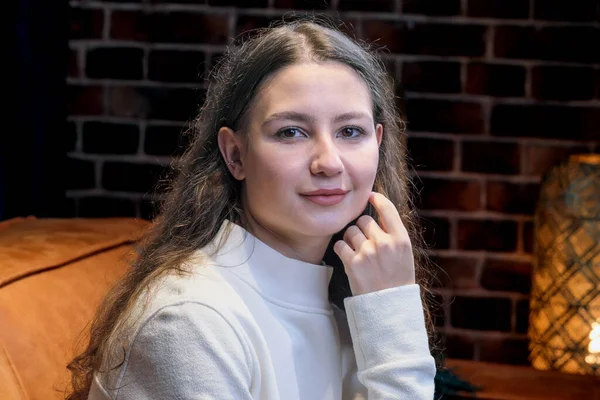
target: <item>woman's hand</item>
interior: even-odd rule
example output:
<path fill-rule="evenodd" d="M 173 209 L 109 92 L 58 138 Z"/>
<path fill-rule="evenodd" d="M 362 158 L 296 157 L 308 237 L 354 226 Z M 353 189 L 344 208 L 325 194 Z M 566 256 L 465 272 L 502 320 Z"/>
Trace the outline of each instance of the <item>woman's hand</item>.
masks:
<path fill-rule="evenodd" d="M 347 228 L 343 238 L 335 243 L 333 249 L 343 262 L 346 273 L 349 279 L 350 287 L 353 295 L 358 295 L 403 285 L 415 284 L 414 259 L 410 239 L 407 231 L 394 204 L 382 194 L 373 191 L 368 200 L 375 208 L 379 216 L 381 228 L 371 216 L 363 215 L 357 220 L 356 224 Z"/>

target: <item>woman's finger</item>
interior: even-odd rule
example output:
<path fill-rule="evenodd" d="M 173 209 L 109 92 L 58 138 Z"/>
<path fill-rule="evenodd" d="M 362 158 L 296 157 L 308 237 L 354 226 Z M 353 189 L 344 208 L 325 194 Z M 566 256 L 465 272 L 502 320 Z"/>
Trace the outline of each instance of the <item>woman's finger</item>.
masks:
<path fill-rule="evenodd" d="M 347 228 L 344 234 L 343 239 L 347 244 L 349 244 L 354 251 L 358 250 L 367 239 L 359 227 L 355 226 L 356 225 L 352 225 Z"/>
<path fill-rule="evenodd" d="M 376 241 L 382 234 L 386 234 L 375 220 L 371 216 L 367 215 L 362 215 L 364 216 L 359 217 L 356 223 L 356 225 L 361 231 L 367 239 Z"/>
<path fill-rule="evenodd" d="M 382 229 L 390 235 L 397 236 L 402 234 L 402 225 L 403 225 L 397 210 L 393 203 L 383 195 L 377 192 L 372 192 L 369 200 L 379 215 L 379 222 Z"/>
<path fill-rule="evenodd" d="M 343 240 L 339 240 L 334 243 L 333 249 L 334 251 L 342 261 L 345 266 L 351 265 L 351 262 L 355 254 L 354 250 Z"/>

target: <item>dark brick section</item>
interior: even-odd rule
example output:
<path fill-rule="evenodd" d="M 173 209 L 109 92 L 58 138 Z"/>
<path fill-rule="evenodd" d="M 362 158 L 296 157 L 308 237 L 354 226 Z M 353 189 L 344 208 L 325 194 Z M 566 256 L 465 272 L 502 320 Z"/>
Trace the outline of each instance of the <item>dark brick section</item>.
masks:
<path fill-rule="evenodd" d="M 489 331 L 500 331 L 509 332 L 511 328 L 510 326 L 511 312 L 511 304 L 509 299 L 502 298 L 466 297 L 460 296 L 456 296 L 451 304 L 451 323 L 453 327 L 460 328 Z"/>
<path fill-rule="evenodd" d="M 331 8 L 331 0 L 274 0 L 274 8 L 296 9 L 305 10 L 322 10 Z"/>
<path fill-rule="evenodd" d="M 249 15 L 240 15 L 236 20 L 236 25 L 235 29 L 236 35 L 242 35 L 242 34 L 255 29 L 265 28 L 269 26 L 272 22 L 281 20 L 281 17 L 278 16 L 268 17 Z"/>
<path fill-rule="evenodd" d="M 517 247 L 517 222 L 508 220 L 458 220 L 458 226 L 457 245 L 459 249 L 466 250 L 484 250 L 496 252 L 514 252 Z"/>
<path fill-rule="evenodd" d="M 143 50 L 139 48 L 97 48 L 88 51 L 86 57 L 85 73 L 87 77 L 94 78 L 102 78 L 121 79 L 138 80 L 143 78 Z"/>
<path fill-rule="evenodd" d="M 338 9 L 341 11 L 356 11 L 379 12 L 391 12 L 395 10 L 395 0 L 372 0 L 368 1 L 360 0 L 339 0 Z"/>
<path fill-rule="evenodd" d="M 480 360 L 483 361 L 506 364 L 521 365 L 529 365 L 528 357 L 529 353 L 528 348 L 528 343 L 527 339 L 505 339 L 485 338 L 480 341 Z"/>
<path fill-rule="evenodd" d="M 523 238 L 524 252 L 529 254 L 533 253 L 534 249 L 534 223 L 532 222 L 525 222 L 523 226 Z"/>
<path fill-rule="evenodd" d="M 103 88 L 99 86 L 93 86 L 69 84 L 67 88 L 67 111 L 68 115 L 101 115 L 104 111 Z"/>
<path fill-rule="evenodd" d="M 136 217 L 136 208 L 134 200 L 130 199 L 94 196 L 79 198 L 79 206 L 78 213 L 80 217 L 87 218 L 123 217 Z"/>
<path fill-rule="evenodd" d="M 557 100 L 588 100 L 593 99 L 595 95 L 594 90 L 594 70 L 590 67 L 574 67 L 552 66 L 538 66 L 532 68 L 532 96 L 538 99 Z"/>
<path fill-rule="evenodd" d="M 534 183 L 515 183 L 495 181 L 488 181 L 486 185 L 487 195 L 487 210 L 513 214 L 525 214 L 529 215 L 533 214 L 537 200 L 539 191 L 539 185 Z"/>
<path fill-rule="evenodd" d="M 467 15 L 471 17 L 499 18 L 518 19 L 527 19 L 529 16 L 529 1 L 521 0 L 468 0 L 467 7 Z"/>
<path fill-rule="evenodd" d="M 199 83 L 204 73 L 204 66 L 205 58 L 203 52 L 193 51 L 182 51 L 156 50 L 149 53 L 148 61 L 148 79 L 157 81 L 172 82 L 192 82 Z"/>
<path fill-rule="evenodd" d="M 506 58 L 549 60 L 588 63 L 596 63 L 600 61 L 600 52 L 590 50 L 590 44 L 600 42 L 600 28 L 594 27 L 579 27 L 575 26 L 561 27 L 546 27 L 538 29 L 524 26 L 498 26 L 495 31 L 494 44 L 495 57 Z"/>
<path fill-rule="evenodd" d="M 446 210 L 475 211 L 481 209 L 480 195 L 481 189 L 479 182 L 473 181 L 450 180 L 427 178 L 422 178 L 421 180 L 423 187 L 420 193 L 419 209 L 425 209 Z"/>
<path fill-rule="evenodd" d="M 77 130 L 76 125 L 73 121 L 69 121 L 67 122 L 66 131 L 66 151 L 69 152 L 74 151 L 76 150 L 77 138 Z"/>
<path fill-rule="evenodd" d="M 188 136 L 182 134 L 183 128 L 176 126 L 148 126 L 146 129 L 144 151 L 146 154 L 157 155 L 180 155 L 185 149 L 188 143 Z"/>
<path fill-rule="evenodd" d="M 68 69 L 68 76 L 71 77 L 77 77 L 81 76 L 81 73 L 79 65 L 79 52 L 76 50 L 71 49 L 69 50 Z"/>
<path fill-rule="evenodd" d="M 509 143 L 503 143 L 466 141 L 462 143 L 462 159 L 461 168 L 463 171 L 495 174 L 519 174 L 520 170 L 520 149 L 517 144 Z"/>
<path fill-rule="evenodd" d="M 554 165 L 564 160 L 573 154 L 581 154 L 590 152 L 589 148 L 585 146 L 555 146 L 544 144 L 530 144 L 524 148 L 526 161 L 524 173 L 531 175 L 542 175 L 550 168 Z"/>
<path fill-rule="evenodd" d="M 492 108 L 491 123 L 491 133 L 498 136 L 517 137 L 537 137 L 551 139 L 590 140 L 598 140 L 600 136 L 598 128 L 600 124 L 600 107 L 579 107 L 555 105 L 497 105 Z"/>
<path fill-rule="evenodd" d="M 413 132 L 418 131 L 441 132 L 454 133 L 477 134 L 483 133 L 484 128 L 482 106 L 478 103 L 466 102 L 455 100 L 444 100 L 409 98 L 406 104 L 406 112 L 408 120 L 408 129 Z"/>
<path fill-rule="evenodd" d="M 431 261 L 438 267 L 434 268 L 436 278 L 432 282 L 434 287 L 454 289 L 473 289 L 479 287 L 476 278 L 477 259 L 462 256 L 458 257 L 446 256 L 432 256 Z"/>
<path fill-rule="evenodd" d="M 408 139 L 408 147 L 411 165 L 417 170 L 440 171 L 447 171 L 452 170 L 454 159 L 454 145 L 452 141 L 446 140 L 410 136 Z"/>
<path fill-rule="evenodd" d="M 140 87 L 120 87 L 111 89 L 111 107 L 110 111 L 112 115 L 143 117 L 152 119 L 178 121 L 187 121 L 194 117 L 199 109 L 199 105 L 204 101 L 204 91 L 184 88 Z"/>
<path fill-rule="evenodd" d="M 426 217 L 421 219 L 421 224 L 423 231 L 424 240 L 428 247 L 438 249 L 448 249 L 450 244 L 450 224 L 448 220 L 442 218 Z"/>
<path fill-rule="evenodd" d="M 99 9 L 86 9 L 70 7 L 69 10 L 69 20 L 70 24 L 69 29 L 69 39 L 98 39 L 102 37 L 103 25 L 103 11 Z"/>
<path fill-rule="evenodd" d="M 225 6 L 231 6 L 239 8 L 266 8 L 268 5 L 268 0 L 206 0 L 209 5 L 222 7 Z"/>
<path fill-rule="evenodd" d="M 478 94 L 502 97 L 507 96 L 524 96 L 525 92 L 525 85 L 526 71 L 524 67 L 511 65 L 484 63 L 477 62 L 473 63 L 468 63 L 467 72 L 466 92 L 472 94 Z"/>
<path fill-rule="evenodd" d="M 461 12 L 461 0 L 445 0 L 440 2 L 439 0 L 402 0 L 402 12 L 406 14 L 420 14 L 432 16 L 450 16 L 459 15 Z"/>
<path fill-rule="evenodd" d="M 91 189 L 95 187 L 95 167 L 92 161 L 83 160 L 71 158 L 67 158 L 66 171 L 68 171 L 67 188 L 68 190 L 87 189 Z"/>
<path fill-rule="evenodd" d="M 150 193 L 154 192 L 158 179 L 163 177 L 165 172 L 165 168 L 156 164 L 137 164 L 121 162 L 105 162 L 102 172 L 102 187 L 108 190 L 131 192 Z"/>
<path fill-rule="evenodd" d="M 451 334 L 447 334 L 445 338 L 445 355 L 450 358 L 459 359 L 472 360 L 474 356 L 475 342 L 472 338 L 465 336 Z"/>
<path fill-rule="evenodd" d="M 521 300 L 517 301 L 516 306 L 516 325 L 515 329 L 517 333 L 527 333 L 529 325 L 529 313 L 530 311 L 529 300 Z"/>
<path fill-rule="evenodd" d="M 366 20 L 363 24 L 363 31 L 368 41 L 376 41 L 377 46 L 385 46 L 393 53 L 419 54 L 424 55 L 469 56 L 482 56 L 485 52 L 485 36 L 486 26 L 462 24 L 461 25 L 439 24 L 411 23 L 410 27 L 406 22 L 378 21 Z"/>
<path fill-rule="evenodd" d="M 443 93 L 459 93 L 461 90 L 460 63 L 456 62 L 404 62 L 402 69 L 402 83 L 404 90 L 409 91 Z"/>
<path fill-rule="evenodd" d="M 535 19 L 543 20 L 560 21 L 585 22 L 600 21 L 600 8 L 598 0 L 579 0 L 572 2 L 566 2 L 563 0 L 530 0 L 534 2 L 534 8 L 533 15 Z"/>
<path fill-rule="evenodd" d="M 433 299 L 433 303 L 430 307 L 431 316 L 436 327 L 443 327 L 445 324 L 444 297 L 438 294 L 434 294 Z"/>
<path fill-rule="evenodd" d="M 139 129 L 138 125 L 130 124 L 123 124 L 96 122 L 85 122 L 83 125 L 83 149 L 84 153 L 109 154 L 136 154 L 139 142 Z"/>
<path fill-rule="evenodd" d="M 126 40 L 139 40 L 154 43 L 185 43 L 226 44 L 228 40 L 228 18 L 226 14 L 219 13 L 209 14 L 200 13 L 166 12 L 149 13 L 138 11 L 117 11 L 112 14 L 111 37 Z"/>
<path fill-rule="evenodd" d="M 531 290 L 531 272 L 532 268 L 531 263 L 523 261 L 516 261 L 508 259 L 486 259 L 484 263 L 481 279 L 481 286 L 488 290 L 497 291 L 516 292 L 524 294 L 529 294 Z"/>

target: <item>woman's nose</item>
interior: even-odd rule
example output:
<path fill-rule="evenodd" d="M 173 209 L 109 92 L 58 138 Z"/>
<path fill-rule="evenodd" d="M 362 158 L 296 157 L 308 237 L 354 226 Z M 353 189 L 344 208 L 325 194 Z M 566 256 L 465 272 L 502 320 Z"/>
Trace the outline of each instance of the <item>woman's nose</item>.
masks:
<path fill-rule="evenodd" d="M 310 167 L 311 173 L 316 175 L 321 174 L 328 176 L 335 175 L 343 171 L 344 168 L 341 156 L 340 151 L 334 142 L 334 139 L 330 138 L 325 138 L 321 139 L 315 139 L 314 149 Z"/>

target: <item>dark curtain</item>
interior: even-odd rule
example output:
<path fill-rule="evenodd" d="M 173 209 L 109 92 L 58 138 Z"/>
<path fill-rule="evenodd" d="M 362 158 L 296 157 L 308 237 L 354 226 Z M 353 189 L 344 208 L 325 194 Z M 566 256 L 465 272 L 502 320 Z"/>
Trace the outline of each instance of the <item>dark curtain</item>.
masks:
<path fill-rule="evenodd" d="M 0 136 L 0 221 L 17 216 L 60 217 L 69 214 L 65 193 L 67 172 L 65 168 L 67 144 L 66 136 L 66 77 L 68 53 L 68 2 L 40 0 L 19 0 L 6 5 L 12 23 L 6 62 L 8 69 L 6 91 L 4 95 L 5 115 Z"/>

